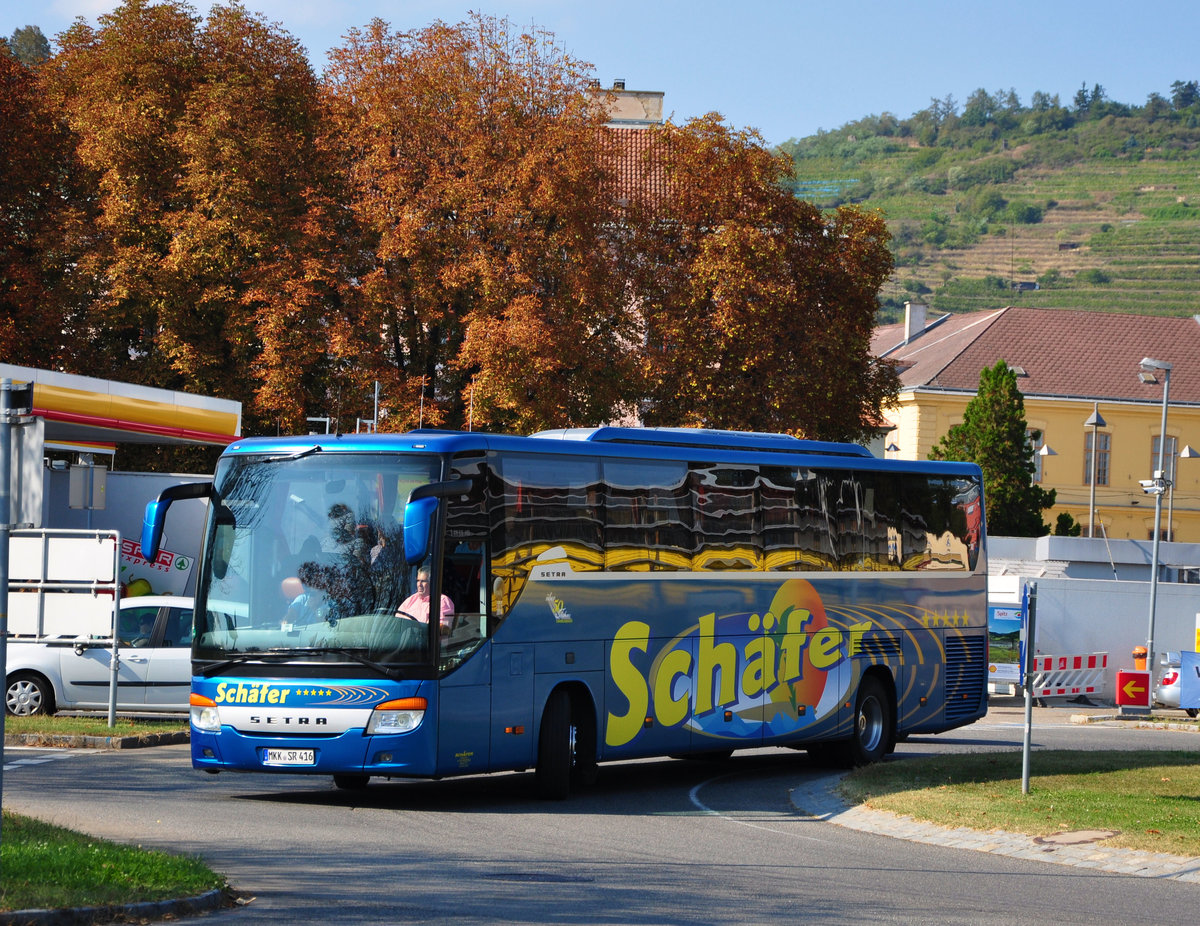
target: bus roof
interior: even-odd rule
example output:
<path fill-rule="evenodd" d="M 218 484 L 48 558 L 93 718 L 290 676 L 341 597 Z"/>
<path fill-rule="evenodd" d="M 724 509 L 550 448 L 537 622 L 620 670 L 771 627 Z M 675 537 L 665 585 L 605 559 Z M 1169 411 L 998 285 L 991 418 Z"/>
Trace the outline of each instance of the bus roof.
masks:
<path fill-rule="evenodd" d="M 789 435 L 704 429 L 601 427 L 544 431 L 526 437 L 477 431 L 470 432 L 420 429 L 402 433 L 374 434 L 331 434 L 244 438 L 228 446 L 223 455 L 262 454 L 292 454 L 316 448 L 326 452 L 420 452 L 451 456 L 492 451 L 544 453 L 636 459 L 676 460 L 697 457 L 702 450 L 705 462 L 752 462 L 748 457 L 772 465 L 846 466 L 851 468 L 951 474 L 978 477 L 979 471 L 975 464 L 933 461 L 881 460 L 859 445 L 798 439 Z"/>
<path fill-rule="evenodd" d="M 579 428 L 543 431 L 532 434 L 533 438 L 589 441 L 593 442 L 667 446 L 721 450 L 737 450 L 870 457 L 870 452 L 857 444 L 803 440 L 786 434 L 690 428 L 639 428 L 606 426 L 595 428 Z"/>

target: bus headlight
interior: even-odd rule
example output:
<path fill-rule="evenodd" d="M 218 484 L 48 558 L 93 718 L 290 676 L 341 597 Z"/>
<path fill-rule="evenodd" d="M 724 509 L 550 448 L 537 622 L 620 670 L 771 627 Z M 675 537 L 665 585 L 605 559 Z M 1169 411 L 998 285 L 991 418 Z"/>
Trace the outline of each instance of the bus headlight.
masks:
<path fill-rule="evenodd" d="M 219 711 L 214 701 L 210 698 L 193 693 L 189 697 L 190 711 L 190 718 L 192 727 L 199 731 L 214 733 L 220 732 L 221 727 Z"/>
<path fill-rule="evenodd" d="M 427 707 L 427 699 L 419 697 L 411 697 L 380 703 L 373 711 L 366 729 L 367 734 L 393 735 L 410 732 L 418 727 L 422 721 Z"/>

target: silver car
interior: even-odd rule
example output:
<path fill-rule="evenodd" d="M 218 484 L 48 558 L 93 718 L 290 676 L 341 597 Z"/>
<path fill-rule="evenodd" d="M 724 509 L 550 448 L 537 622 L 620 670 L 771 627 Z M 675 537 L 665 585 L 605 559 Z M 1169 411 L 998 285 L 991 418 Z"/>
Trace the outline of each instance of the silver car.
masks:
<path fill-rule="evenodd" d="M 121 599 L 117 633 L 119 643 L 117 709 L 124 711 L 171 712 L 188 710 L 191 677 L 192 597 L 144 596 Z M 24 716 L 53 713 L 57 710 L 98 710 L 107 709 L 111 677 L 111 639 L 43 639 L 35 641 L 13 637 L 7 643 L 5 709 L 9 715 Z"/>
<path fill-rule="evenodd" d="M 1178 709 L 1180 705 L 1181 677 L 1180 669 L 1181 663 L 1180 653 L 1169 651 L 1160 654 L 1160 665 L 1162 669 L 1154 691 L 1154 701 L 1156 705 L 1165 707 Z M 1194 718 L 1200 715 L 1200 709 L 1194 708 L 1185 708 L 1187 715 Z"/>

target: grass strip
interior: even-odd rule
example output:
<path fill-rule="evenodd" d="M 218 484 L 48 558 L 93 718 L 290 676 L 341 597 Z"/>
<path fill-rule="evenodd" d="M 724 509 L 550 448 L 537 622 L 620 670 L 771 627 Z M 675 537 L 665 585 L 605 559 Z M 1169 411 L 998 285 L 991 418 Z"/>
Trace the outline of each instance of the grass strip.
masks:
<path fill-rule="evenodd" d="M 224 879 L 195 858 L 175 856 L 162 852 L 117 844 L 4 811 L 0 839 L 0 909 L 5 911 L 51 908 L 88 907 L 194 897 L 225 886 Z"/>
<path fill-rule="evenodd" d="M 1097 752 L 1038 750 L 1030 755 L 1030 793 L 1022 794 L 1022 756 L 1020 752 L 955 754 L 916 759 L 899 758 L 856 770 L 843 781 L 841 791 L 848 800 L 940 825 L 984 830 L 997 829 L 1037 836 L 1083 830 L 1109 830 L 1118 833 L 1102 845 L 1200 857 L 1200 752 L 1123 751 Z"/>

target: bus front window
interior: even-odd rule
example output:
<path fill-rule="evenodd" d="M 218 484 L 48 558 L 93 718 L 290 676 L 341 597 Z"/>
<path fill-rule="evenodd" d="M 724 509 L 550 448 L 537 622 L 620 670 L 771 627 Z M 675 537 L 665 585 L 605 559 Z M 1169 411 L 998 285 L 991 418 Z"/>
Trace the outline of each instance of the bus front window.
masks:
<path fill-rule="evenodd" d="M 199 610 L 195 657 L 219 659 L 242 653 L 329 650 L 351 651 L 362 658 L 389 663 L 427 662 L 432 639 L 429 627 L 397 616 L 402 603 L 415 592 L 419 565 L 404 563 L 402 513 L 409 491 L 439 478 L 439 460 L 426 456 L 315 453 L 297 458 L 234 458 L 223 462 L 216 475 L 214 509 L 199 592 L 204 608 Z"/>

